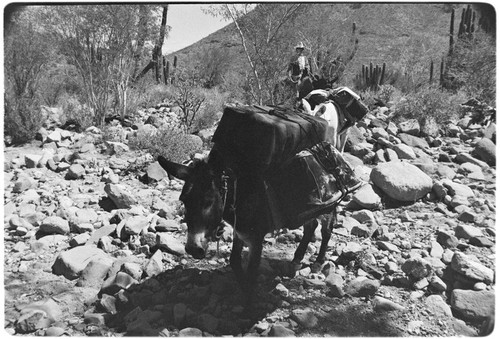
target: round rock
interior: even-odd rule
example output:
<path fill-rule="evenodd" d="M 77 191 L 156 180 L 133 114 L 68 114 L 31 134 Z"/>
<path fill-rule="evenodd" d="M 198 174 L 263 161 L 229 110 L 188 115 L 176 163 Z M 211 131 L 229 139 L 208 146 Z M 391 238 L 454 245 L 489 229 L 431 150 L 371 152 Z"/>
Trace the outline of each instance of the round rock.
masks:
<path fill-rule="evenodd" d="M 423 197 L 432 190 L 433 183 L 431 178 L 414 165 L 404 162 L 390 162 L 380 164 L 372 170 L 370 177 L 374 184 L 390 197 L 399 201 L 416 201 Z"/>

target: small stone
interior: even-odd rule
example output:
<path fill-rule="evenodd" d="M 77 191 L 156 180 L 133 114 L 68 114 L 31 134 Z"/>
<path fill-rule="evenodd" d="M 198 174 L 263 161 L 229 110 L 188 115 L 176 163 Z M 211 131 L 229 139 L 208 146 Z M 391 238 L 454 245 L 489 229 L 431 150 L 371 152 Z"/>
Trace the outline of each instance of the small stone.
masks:
<path fill-rule="evenodd" d="M 66 174 L 65 179 L 69 180 L 73 180 L 81 178 L 85 175 L 85 169 L 82 165 L 78 164 L 74 164 L 70 166 L 67 173 Z"/>
<path fill-rule="evenodd" d="M 137 281 L 131 277 L 131 276 L 124 272 L 117 272 L 116 275 L 112 276 L 105 280 L 101 287 L 101 293 L 105 293 L 111 295 L 113 295 L 122 289 L 126 290 L 133 285 L 137 283 Z"/>
<path fill-rule="evenodd" d="M 381 197 L 373 191 L 373 186 L 369 184 L 363 186 L 355 192 L 352 199 L 359 205 L 363 208 L 370 209 L 377 209 L 381 207 Z"/>
<path fill-rule="evenodd" d="M 142 268 L 140 264 L 131 262 L 127 262 L 122 265 L 122 270 L 126 273 L 133 277 L 134 279 L 139 280 L 142 276 L 143 272 Z"/>
<path fill-rule="evenodd" d="M 313 311 L 311 309 L 305 308 L 307 309 L 298 309 L 292 310 L 291 314 L 291 318 L 303 327 L 308 329 L 316 327 L 318 323 L 318 319 L 315 315 Z"/>
<path fill-rule="evenodd" d="M 156 239 L 156 243 L 158 247 L 176 255 L 183 255 L 186 253 L 184 244 L 183 244 L 178 240 L 168 233 L 157 233 Z"/>
<path fill-rule="evenodd" d="M 294 331 L 285 327 L 282 325 L 273 325 L 270 330 L 268 336 L 275 337 L 295 337 L 296 335 Z"/>
<path fill-rule="evenodd" d="M 35 168 L 37 167 L 39 162 L 42 158 L 42 155 L 34 154 L 26 154 L 24 158 L 25 158 L 25 164 L 27 168 Z"/>
<path fill-rule="evenodd" d="M 113 259 L 109 258 L 100 258 L 96 260 L 91 260 L 85 267 L 81 273 L 76 285 L 82 287 L 94 287 L 101 286 L 106 276 L 110 270 L 113 264 Z"/>
<path fill-rule="evenodd" d="M 352 280 L 346 285 L 345 290 L 346 294 L 357 297 L 361 297 L 374 295 L 380 287 L 380 281 L 361 277 Z"/>
<path fill-rule="evenodd" d="M 422 278 L 414 283 L 413 286 L 416 290 L 422 290 L 426 288 L 429 284 L 429 282 L 426 278 Z"/>
<path fill-rule="evenodd" d="M 57 275 L 62 275 L 71 280 L 78 278 L 80 274 L 91 260 L 98 260 L 98 258 L 105 258 L 107 257 L 103 251 L 95 247 L 89 246 L 79 246 L 60 253 L 52 267 L 52 272 Z"/>
<path fill-rule="evenodd" d="M 289 291 L 283 284 L 279 283 L 278 283 L 274 289 L 273 291 L 277 294 L 283 297 L 287 297 L 289 295 Z"/>
<path fill-rule="evenodd" d="M 431 279 L 429 283 L 430 287 L 437 291 L 438 292 L 443 292 L 447 290 L 447 286 L 446 283 L 444 283 L 442 279 L 437 276 L 434 275 Z"/>
<path fill-rule="evenodd" d="M 391 252 L 400 253 L 401 251 L 397 245 L 396 247 L 396 245 L 386 241 L 377 241 L 376 243 L 377 247 L 383 250 L 386 250 Z"/>
<path fill-rule="evenodd" d="M 437 234 L 437 242 L 442 246 L 445 248 L 455 248 L 459 243 L 459 241 L 457 237 L 453 235 L 443 231 L 438 231 Z"/>
<path fill-rule="evenodd" d="M 200 329 L 190 327 L 186 327 L 188 328 L 181 329 L 178 334 L 180 338 L 181 337 L 202 337 L 203 333 Z"/>
<path fill-rule="evenodd" d="M 42 223 L 40 227 L 40 232 L 47 234 L 66 234 L 70 232 L 70 227 L 68 221 L 61 218 L 57 216 L 50 216 L 46 218 L 45 218 Z"/>
<path fill-rule="evenodd" d="M 112 296 L 107 294 L 103 294 L 100 299 L 99 303 L 107 313 L 114 314 L 118 313 L 117 312 L 116 305 L 116 298 Z"/>
<path fill-rule="evenodd" d="M 493 241 L 484 236 L 474 236 L 469 239 L 469 244 L 479 247 L 485 247 L 489 248 L 494 246 L 495 244 Z"/>
<path fill-rule="evenodd" d="M 403 272 L 415 279 L 421 279 L 427 277 L 432 271 L 432 267 L 425 259 L 418 257 L 415 258 L 411 258 L 404 262 L 401 268 Z"/>
<path fill-rule="evenodd" d="M 120 184 L 105 184 L 104 190 L 107 194 L 109 198 L 113 201 L 118 208 L 122 208 L 127 209 L 131 207 L 136 204 L 137 204 L 137 200 L 134 195 L 130 191 L 130 190 L 127 186 Z"/>
<path fill-rule="evenodd" d="M 476 281 L 483 282 L 490 284 L 493 282 L 494 276 L 494 272 L 490 269 L 482 264 L 473 260 L 465 254 L 460 252 L 456 252 L 453 257 L 451 263 L 451 268 L 456 272 L 465 276 L 466 277 Z"/>
<path fill-rule="evenodd" d="M 62 334 L 67 334 L 67 333 L 64 328 L 55 326 L 51 326 L 45 330 L 45 336 L 50 337 L 58 337 L 64 335 Z"/>
<path fill-rule="evenodd" d="M 390 300 L 379 296 L 375 296 L 373 299 L 373 304 L 374 310 L 378 312 L 383 311 L 383 312 L 392 311 L 404 311 L 405 307 L 394 302 Z"/>
<path fill-rule="evenodd" d="M 90 238 L 90 234 L 86 233 L 82 233 L 75 236 L 70 240 L 70 246 L 73 247 L 85 245 Z"/>
<path fill-rule="evenodd" d="M 150 259 L 146 265 L 144 269 L 144 274 L 145 272 L 146 276 L 151 277 L 157 275 L 163 271 L 163 255 L 161 251 L 162 250 L 157 250 Z"/>
<path fill-rule="evenodd" d="M 479 237 L 483 236 L 482 230 L 476 227 L 468 225 L 459 225 L 455 227 L 455 233 L 456 237 L 465 239 L 469 239 L 473 237 Z"/>

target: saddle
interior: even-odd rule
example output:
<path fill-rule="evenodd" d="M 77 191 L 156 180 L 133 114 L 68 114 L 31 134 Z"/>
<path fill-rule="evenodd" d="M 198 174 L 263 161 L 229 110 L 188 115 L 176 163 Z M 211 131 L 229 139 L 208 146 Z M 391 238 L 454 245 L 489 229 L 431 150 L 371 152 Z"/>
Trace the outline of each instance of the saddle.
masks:
<path fill-rule="evenodd" d="M 353 170 L 337 149 L 327 142 L 323 142 L 300 152 L 282 167 L 280 171 L 266 181 L 267 187 L 267 197 L 273 224 L 278 228 L 286 227 L 291 228 L 299 227 L 307 221 L 326 213 L 330 213 L 345 195 L 355 190 L 361 186 L 361 182 L 356 178 Z"/>

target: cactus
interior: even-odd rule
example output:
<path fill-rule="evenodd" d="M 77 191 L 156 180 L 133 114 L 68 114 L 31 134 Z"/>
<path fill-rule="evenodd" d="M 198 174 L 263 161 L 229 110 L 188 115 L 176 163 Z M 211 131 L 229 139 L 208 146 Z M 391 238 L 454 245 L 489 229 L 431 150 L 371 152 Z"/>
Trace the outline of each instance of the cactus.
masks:
<path fill-rule="evenodd" d="M 456 10 L 452 9 L 451 16 L 450 24 L 449 41 L 449 50 L 448 54 L 450 55 L 453 53 L 454 43 L 454 21 L 455 11 Z"/>
<path fill-rule="evenodd" d="M 379 86 L 383 85 L 385 81 L 386 71 L 386 62 L 381 66 L 376 64 L 374 68 L 372 61 L 369 66 L 365 65 L 361 65 L 361 73 L 356 75 L 356 81 L 358 89 L 365 89 L 369 88 L 375 91 L 379 89 Z"/>
<path fill-rule="evenodd" d="M 476 15 L 474 11 L 473 13 L 472 6 L 467 4 L 467 8 L 462 9 L 462 14 L 460 23 L 459 27 L 458 36 L 460 38 L 469 37 L 473 34 L 475 29 L 474 26 L 474 22 L 476 18 Z"/>
<path fill-rule="evenodd" d="M 169 60 L 168 62 L 164 56 L 163 59 L 163 67 L 164 81 L 165 85 L 168 85 L 169 79 L 169 71 L 170 65 Z"/>
<path fill-rule="evenodd" d="M 177 70 L 178 58 L 177 56 L 174 56 L 173 62 L 173 66 L 171 78 L 171 84 L 174 84 L 176 77 Z"/>
<path fill-rule="evenodd" d="M 430 68 L 430 72 L 429 83 L 432 84 L 433 80 L 434 64 L 433 60 L 431 60 Z"/>
<path fill-rule="evenodd" d="M 441 59 L 440 72 L 440 85 L 442 86 L 444 82 L 444 58 Z"/>

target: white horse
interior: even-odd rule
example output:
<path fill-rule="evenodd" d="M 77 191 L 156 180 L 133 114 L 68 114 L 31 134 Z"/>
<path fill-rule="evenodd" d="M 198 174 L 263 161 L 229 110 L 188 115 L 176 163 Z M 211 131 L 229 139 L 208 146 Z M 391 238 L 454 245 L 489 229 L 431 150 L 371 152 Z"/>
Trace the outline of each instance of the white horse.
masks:
<path fill-rule="evenodd" d="M 302 99 L 302 106 L 305 112 L 311 115 L 320 117 L 324 119 L 328 122 L 327 135 L 326 140 L 339 150 L 342 154 L 343 153 L 347 139 L 347 130 L 353 123 L 353 118 L 334 105 L 328 98 L 331 92 L 323 89 L 317 89 L 312 91 Z M 337 89 L 347 90 L 355 99 L 359 100 L 359 96 L 346 87 L 344 87 Z"/>

